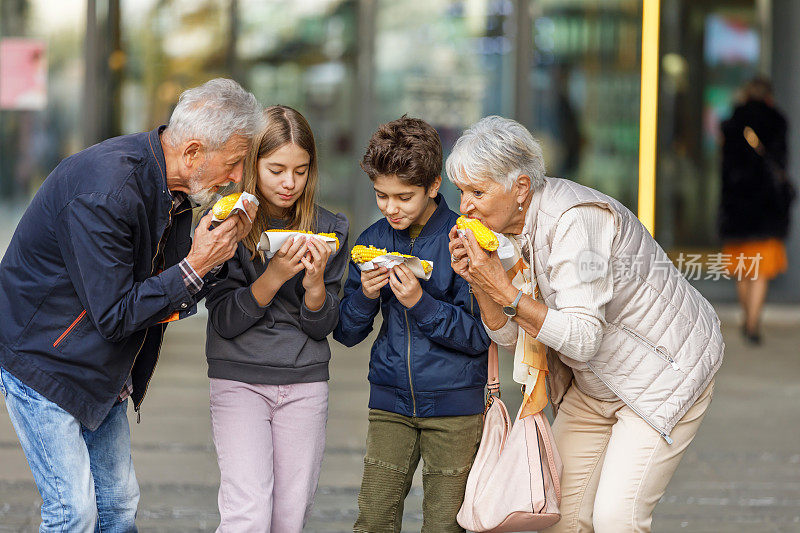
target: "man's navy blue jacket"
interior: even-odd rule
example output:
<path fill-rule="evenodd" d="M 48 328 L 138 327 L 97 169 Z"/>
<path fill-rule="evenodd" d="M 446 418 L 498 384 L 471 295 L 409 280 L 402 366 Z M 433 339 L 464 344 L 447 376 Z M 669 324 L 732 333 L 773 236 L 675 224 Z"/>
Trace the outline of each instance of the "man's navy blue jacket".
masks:
<path fill-rule="evenodd" d="M 409 416 L 426 417 L 466 415 L 481 413 L 484 407 L 484 390 L 487 379 L 487 352 L 490 341 L 481 321 L 478 306 L 466 282 L 452 270 L 448 246 L 450 229 L 455 225 L 458 215 L 449 209 L 443 197 L 436 197 L 437 207 L 417 238 L 411 239 L 408 230 L 395 231 L 385 219 L 376 222 L 360 235 L 355 244 L 371 245 L 433 261 L 434 267 L 430 281 L 421 280 L 423 295 L 417 304 L 408 309 L 399 302 L 388 285 L 383 288 L 379 299 L 368 299 L 361 290 L 360 269 L 351 261 L 343 298 L 340 305 L 340 320 L 333 338 L 347 346 L 353 346 L 364 340 L 372 330 L 373 320 L 380 309 L 383 319 L 380 331 L 371 351 L 368 376 L 371 386 L 369 407 Z"/>
<path fill-rule="evenodd" d="M 78 419 L 87 428 L 94 431 L 109 412 L 130 373 L 132 378 L 134 407 L 138 410 L 156 364 L 166 324 L 158 323 L 176 312 L 188 317 L 205 290 L 192 297 L 186 286 L 178 264 L 190 251 L 191 206 L 187 200 L 172 214 L 172 198 L 166 184 L 165 161 L 158 135 L 164 126 L 154 131 L 109 139 L 61 161 L 41 186 L 21 220 L 0 265 L 0 366 Z M 170 231 L 161 250 L 156 250 L 167 227 Z M 155 262 L 163 251 L 163 272 Z"/>

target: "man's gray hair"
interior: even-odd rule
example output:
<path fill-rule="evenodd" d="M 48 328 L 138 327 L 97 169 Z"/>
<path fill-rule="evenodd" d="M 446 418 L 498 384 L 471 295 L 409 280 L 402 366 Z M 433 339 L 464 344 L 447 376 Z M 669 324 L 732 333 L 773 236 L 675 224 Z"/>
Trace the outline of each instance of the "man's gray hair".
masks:
<path fill-rule="evenodd" d="M 447 177 L 455 184 L 473 184 L 489 178 L 510 190 L 520 175 L 527 175 L 531 180 L 532 189 L 540 188 L 544 184 L 545 166 L 541 147 L 528 130 L 516 121 L 498 116 L 489 116 L 480 120 L 465 131 L 455 144 L 446 162 Z"/>
<path fill-rule="evenodd" d="M 236 82 L 230 79 L 217 78 L 183 92 L 172 114 L 167 128 L 164 133 L 165 139 L 169 144 L 176 146 L 187 140 L 196 139 L 204 142 L 211 151 L 218 150 L 235 134 L 251 139 L 263 126 L 263 113 L 260 105 L 253 94 L 245 90 Z"/>

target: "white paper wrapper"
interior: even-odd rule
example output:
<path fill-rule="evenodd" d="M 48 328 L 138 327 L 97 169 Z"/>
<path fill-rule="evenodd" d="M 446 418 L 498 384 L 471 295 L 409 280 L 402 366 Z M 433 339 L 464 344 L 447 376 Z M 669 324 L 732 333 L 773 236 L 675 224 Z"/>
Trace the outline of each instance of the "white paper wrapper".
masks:
<path fill-rule="evenodd" d="M 499 245 L 496 251 L 503 267 L 507 270 L 513 267 L 517 259 L 515 256 L 515 249 L 510 239 L 502 234 L 496 234 L 499 242 Z"/>
<path fill-rule="evenodd" d="M 250 218 L 245 209 L 243 204 L 244 200 L 245 200 L 258 206 L 259 202 L 256 196 L 249 193 L 243 192 L 231 211 L 228 216 L 231 216 L 236 210 L 242 211 L 249 222 L 253 222 Z M 222 220 L 212 216 L 212 222 L 220 223 Z"/>
<path fill-rule="evenodd" d="M 335 253 L 337 249 L 336 239 L 330 237 L 314 234 L 310 234 L 293 231 L 270 231 L 262 233 L 257 249 L 264 252 L 267 258 L 272 258 L 288 239 L 293 238 L 315 238 L 323 241 L 327 243 L 331 249 L 331 253 Z"/>
<path fill-rule="evenodd" d="M 493 232 L 498 240 L 499 245 L 496 252 L 504 268 L 507 270 L 513 267 L 515 262 L 516 262 L 515 251 L 513 244 L 509 238 L 500 233 Z M 458 234 L 461 236 L 465 236 L 465 230 L 461 229 L 457 229 Z"/>
<path fill-rule="evenodd" d="M 389 254 L 378 256 L 371 260 L 358 265 L 361 271 L 367 271 L 382 267 L 389 269 L 400 264 L 406 264 L 415 276 L 427 281 L 431 277 L 434 264 L 429 261 L 431 265 L 431 272 L 425 273 L 420 259 L 416 257 L 405 257 Z"/>

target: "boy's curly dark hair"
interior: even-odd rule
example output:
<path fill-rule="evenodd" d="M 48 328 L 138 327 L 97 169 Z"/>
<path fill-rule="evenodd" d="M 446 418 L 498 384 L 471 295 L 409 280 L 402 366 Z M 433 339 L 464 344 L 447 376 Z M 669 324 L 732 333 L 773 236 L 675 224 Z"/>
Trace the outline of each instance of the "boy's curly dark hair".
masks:
<path fill-rule="evenodd" d="M 406 184 L 423 187 L 427 191 L 442 171 L 442 149 L 439 135 L 433 127 L 423 120 L 403 115 L 401 118 L 381 125 L 372 136 L 365 154 L 361 162 L 361 167 L 373 181 L 380 175 L 396 175 Z"/>

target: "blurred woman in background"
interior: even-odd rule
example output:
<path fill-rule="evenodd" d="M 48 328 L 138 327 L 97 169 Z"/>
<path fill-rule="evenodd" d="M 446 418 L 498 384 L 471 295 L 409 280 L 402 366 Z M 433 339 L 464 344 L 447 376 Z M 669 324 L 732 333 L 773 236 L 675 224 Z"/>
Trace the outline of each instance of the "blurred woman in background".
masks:
<path fill-rule="evenodd" d="M 757 76 L 743 87 L 743 103 L 736 107 L 731 118 L 722 124 L 722 187 L 720 213 L 720 235 L 723 241 L 723 255 L 730 258 L 728 264 L 729 274 L 736 278 L 739 300 L 744 312 L 743 335 L 752 344 L 760 344 L 760 316 L 770 280 L 788 268 L 784 241 L 788 233 L 790 205 L 794 196 L 794 191 L 785 171 L 787 163 L 787 121 L 775 107 L 770 81 Z"/>

